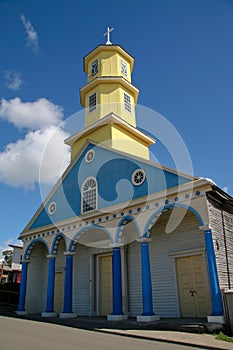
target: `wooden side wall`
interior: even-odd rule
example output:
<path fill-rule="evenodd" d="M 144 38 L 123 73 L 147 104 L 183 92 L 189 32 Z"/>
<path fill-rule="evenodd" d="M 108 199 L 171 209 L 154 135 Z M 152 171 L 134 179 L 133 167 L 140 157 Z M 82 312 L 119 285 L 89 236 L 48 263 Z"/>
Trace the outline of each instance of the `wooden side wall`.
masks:
<path fill-rule="evenodd" d="M 223 205 L 212 198 L 208 197 L 208 207 L 210 219 L 210 224 L 212 231 L 215 252 L 218 272 L 219 278 L 220 288 L 227 290 L 233 288 L 233 208 L 228 207 Z"/>

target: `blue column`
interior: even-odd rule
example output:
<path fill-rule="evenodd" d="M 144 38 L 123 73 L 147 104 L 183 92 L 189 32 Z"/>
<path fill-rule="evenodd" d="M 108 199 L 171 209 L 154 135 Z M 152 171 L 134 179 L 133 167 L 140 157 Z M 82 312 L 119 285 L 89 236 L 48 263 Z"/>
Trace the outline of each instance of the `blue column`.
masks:
<path fill-rule="evenodd" d="M 54 312 L 54 292 L 55 274 L 55 257 L 52 256 L 48 256 L 49 260 L 49 267 L 48 276 L 47 295 L 46 312 Z"/>
<path fill-rule="evenodd" d="M 20 283 L 20 292 L 19 299 L 18 310 L 16 311 L 25 311 L 25 307 L 26 291 L 27 279 L 27 275 L 28 265 L 29 261 L 24 261 L 22 264 L 21 282 Z"/>
<path fill-rule="evenodd" d="M 65 280 L 64 299 L 64 306 L 63 313 L 72 313 L 72 287 L 73 261 L 73 255 L 66 255 L 66 265 Z"/>
<path fill-rule="evenodd" d="M 141 244 L 141 263 L 142 283 L 142 291 L 143 307 L 143 311 L 142 316 L 150 316 L 154 315 L 153 309 L 152 292 L 151 272 L 150 269 L 149 248 L 148 241 L 143 241 Z"/>
<path fill-rule="evenodd" d="M 207 255 L 208 267 L 210 279 L 210 283 L 212 298 L 213 311 L 212 315 L 215 316 L 222 316 L 223 314 L 223 307 L 221 293 L 219 285 L 219 283 L 215 255 L 211 230 L 205 230 L 204 232 L 206 248 Z"/>
<path fill-rule="evenodd" d="M 123 315 L 122 304 L 122 288 L 121 269 L 121 256 L 120 247 L 116 247 L 114 248 L 113 249 L 113 276 L 113 310 L 112 315 Z"/>

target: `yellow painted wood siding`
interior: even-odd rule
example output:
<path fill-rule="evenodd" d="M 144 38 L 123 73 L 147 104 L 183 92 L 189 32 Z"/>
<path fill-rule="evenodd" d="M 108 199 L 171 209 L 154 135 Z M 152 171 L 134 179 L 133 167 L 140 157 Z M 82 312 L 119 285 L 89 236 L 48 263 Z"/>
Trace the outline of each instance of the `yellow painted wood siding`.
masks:
<path fill-rule="evenodd" d="M 73 144 L 72 149 L 71 159 L 73 159 L 75 155 L 76 155 L 83 145 L 87 139 L 88 139 L 97 143 L 103 143 L 108 146 L 111 147 L 112 144 L 110 143 L 112 142 L 111 137 L 112 137 L 111 130 L 111 125 L 105 125 L 100 128 L 92 131 L 90 131 L 90 133 L 79 139 Z"/>
<path fill-rule="evenodd" d="M 82 147 L 86 140 L 90 140 L 96 143 L 99 143 L 112 148 L 119 151 L 126 152 L 133 155 L 149 160 L 149 150 L 148 145 L 143 142 L 143 141 L 138 139 L 135 135 L 130 134 L 130 133 L 123 130 L 121 126 L 117 124 L 108 124 L 110 125 L 105 125 L 100 128 L 90 131 L 90 133 L 79 139 L 73 144 L 72 149 L 71 158 L 72 160 Z"/>
<path fill-rule="evenodd" d="M 133 95 L 127 90 L 122 88 L 121 84 L 117 83 L 102 83 L 100 82 L 96 88 L 91 90 L 86 94 L 85 99 L 85 127 L 86 127 L 101 119 L 107 115 L 113 113 L 121 118 L 130 124 L 135 127 L 136 126 L 135 111 L 135 100 Z M 96 93 L 96 101 L 97 105 L 95 110 L 89 113 L 89 97 L 94 93 Z M 131 113 L 125 110 L 124 103 L 124 92 L 130 96 L 132 109 Z"/>
<path fill-rule="evenodd" d="M 148 146 L 141 141 L 133 135 L 123 130 L 120 126 L 121 125 L 114 124 L 112 127 L 112 147 L 120 151 L 126 152 L 133 155 L 144 158 L 149 160 L 149 151 Z"/>
<path fill-rule="evenodd" d="M 123 77 L 130 82 L 131 82 L 131 78 L 130 65 L 129 61 L 122 55 L 115 51 L 102 51 L 95 56 L 88 60 L 88 82 L 92 81 L 93 80 L 97 77 L 106 76 L 121 76 Z M 98 60 L 98 71 L 95 75 L 91 75 L 92 63 L 97 60 Z M 127 65 L 127 76 L 121 72 L 121 60 L 123 60 Z"/>

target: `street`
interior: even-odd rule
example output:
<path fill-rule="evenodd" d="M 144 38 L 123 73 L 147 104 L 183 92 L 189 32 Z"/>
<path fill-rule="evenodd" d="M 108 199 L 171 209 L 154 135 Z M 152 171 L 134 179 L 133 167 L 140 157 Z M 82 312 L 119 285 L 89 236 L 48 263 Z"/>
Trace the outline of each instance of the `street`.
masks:
<path fill-rule="evenodd" d="M 108 334 L 80 329 L 28 320 L 5 317 L 0 316 L 0 328 L 1 350 L 55 350 L 94 350 L 110 349 L 113 350 L 119 349 L 130 350 L 179 350 L 190 350 L 195 349 L 195 347 L 172 344 L 164 342 L 136 339 L 123 336 Z"/>

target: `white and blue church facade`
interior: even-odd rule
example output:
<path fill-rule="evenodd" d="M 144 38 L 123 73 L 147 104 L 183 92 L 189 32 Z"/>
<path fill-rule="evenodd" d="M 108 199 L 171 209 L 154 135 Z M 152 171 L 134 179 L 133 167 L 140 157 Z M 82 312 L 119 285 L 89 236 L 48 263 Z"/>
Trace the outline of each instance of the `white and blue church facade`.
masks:
<path fill-rule="evenodd" d="M 65 318 L 80 316 L 105 316 L 110 320 L 122 320 L 135 316 L 141 323 L 162 318 L 207 318 L 208 322 L 224 323 L 222 292 L 233 288 L 233 198 L 209 181 L 184 174 L 151 161 L 149 155 L 149 147 L 155 141 L 136 127 L 135 112 L 138 90 L 131 82 L 134 58 L 119 45 L 112 45 L 109 40 L 106 45 L 100 45 L 84 57 L 84 69 L 89 81 L 80 91 L 80 100 L 85 109 L 85 128 L 64 141 L 71 147 L 71 163 L 20 235 L 24 248 L 19 304 L 17 311 L 19 315 L 40 313 L 45 317 L 57 316 Z"/>

